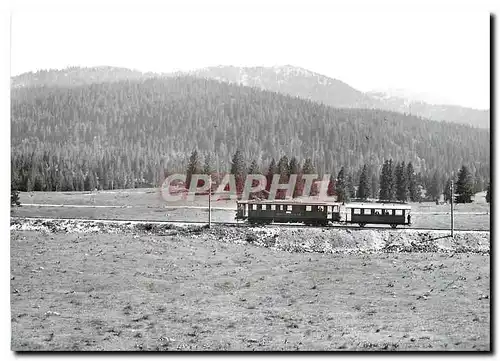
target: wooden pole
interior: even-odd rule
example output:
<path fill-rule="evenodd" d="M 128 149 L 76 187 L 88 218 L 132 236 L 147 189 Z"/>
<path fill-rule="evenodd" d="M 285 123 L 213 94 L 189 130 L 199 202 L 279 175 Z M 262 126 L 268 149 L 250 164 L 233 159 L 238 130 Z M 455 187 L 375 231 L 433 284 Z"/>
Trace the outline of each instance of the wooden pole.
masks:
<path fill-rule="evenodd" d="M 454 195 L 453 188 L 453 178 L 450 183 L 450 193 L 451 215 L 451 236 L 453 239 L 454 235 L 454 218 L 453 199 Z"/>
<path fill-rule="evenodd" d="M 208 218 L 209 216 L 208 225 L 209 230 L 211 227 L 211 197 L 212 183 L 212 179 L 210 173 L 209 175 L 209 196 L 208 200 L 209 206 Z"/>

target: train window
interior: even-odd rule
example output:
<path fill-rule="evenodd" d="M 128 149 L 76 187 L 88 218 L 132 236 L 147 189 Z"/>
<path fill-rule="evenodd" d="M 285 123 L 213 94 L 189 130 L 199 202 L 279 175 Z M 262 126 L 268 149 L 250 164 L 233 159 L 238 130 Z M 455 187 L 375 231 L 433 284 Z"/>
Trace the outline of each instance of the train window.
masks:
<path fill-rule="evenodd" d="M 312 209 L 313 208 L 309 205 L 306 206 L 306 211 L 311 211 Z"/>
<path fill-rule="evenodd" d="M 253 204 L 252 207 L 253 210 L 257 210 L 257 205 L 255 204 Z"/>
<path fill-rule="evenodd" d="M 371 215 L 372 211 L 371 209 L 364 209 L 363 212 L 363 214 L 367 215 Z"/>
<path fill-rule="evenodd" d="M 361 209 L 353 209 L 354 213 L 355 214 L 360 215 L 361 213 Z"/>
<path fill-rule="evenodd" d="M 396 210 L 395 211 L 395 215 L 399 215 L 399 216 L 403 215 L 403 210 L 398 209 Z"/>
<path fill-rule="evenodd" d="M 267 208 L 267 207 L 265 204 L 261 205 L 262 209 L 262 210 L 266 210 Z"/>
<path fill-rule="evenodd" d="M 288 205 L 287 208 L 288 211 L 292 211 L 292 206 L 290 205 Z"/>
<path fill-rule="evenodd" d="M 276 210 L 276 205 L 272 204 L 270 206 L 271 211 L 272 210 Z"/>
<path fill-rule="evenodd" d="M 383 214 L 381 213 L 383 212 L 379 209 L 375 210 L 374 214 L 377 215 Z"/>

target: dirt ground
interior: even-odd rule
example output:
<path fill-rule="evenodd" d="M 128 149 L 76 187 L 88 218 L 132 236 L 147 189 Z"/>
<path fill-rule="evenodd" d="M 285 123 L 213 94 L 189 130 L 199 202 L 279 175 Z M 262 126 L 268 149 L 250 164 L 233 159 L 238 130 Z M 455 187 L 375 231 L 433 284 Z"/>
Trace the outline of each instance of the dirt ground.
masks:
<path fill-rule="evenodd" d="M 11 317 L 13 350 L 455 350 L 490 350 L 490 277 L 489 234 L 458 234 L 454 240 L 435 233 L 355 231 L 342 230 L 215 227 L 211 229 L 150 226 L 91 226 L 68 222 L 62 224 L 47 222 L 31 223 L 31 229 L 14 222 L 11 228 Z"/>

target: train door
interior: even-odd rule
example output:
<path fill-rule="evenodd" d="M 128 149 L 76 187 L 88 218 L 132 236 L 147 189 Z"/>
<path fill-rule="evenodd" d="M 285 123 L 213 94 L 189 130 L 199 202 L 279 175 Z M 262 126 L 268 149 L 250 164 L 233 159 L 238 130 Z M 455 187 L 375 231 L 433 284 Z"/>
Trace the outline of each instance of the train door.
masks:
<path fill-rule="evenodd" d="M 247 216 L 247 204 L 245 203 L 237 203 L 237 218 L 240 219 L 245 219 Z"/>
<path fill-rule="evenodd" d="M 331 208 L 331 215 L 329 214 L 327 218 L 333 222 L 337 222 L 341 220 L 340 210 L 340 206 L 338 205 L 332 205 Z"/>
<path fill-rule="evenodd" d="M 409 210 L 403 210 L 403 214 L 405 218 L 404 223 L 407 225 L 411 225 L 411 211 Z"/>
<path fill-rule="evenodd" d="M 350 223 L 352 220 L 352 215 L 354 211 L 354 208 L 345 208 L 346 212 L 345 210 L 345 222 L 346 222 Z"/>

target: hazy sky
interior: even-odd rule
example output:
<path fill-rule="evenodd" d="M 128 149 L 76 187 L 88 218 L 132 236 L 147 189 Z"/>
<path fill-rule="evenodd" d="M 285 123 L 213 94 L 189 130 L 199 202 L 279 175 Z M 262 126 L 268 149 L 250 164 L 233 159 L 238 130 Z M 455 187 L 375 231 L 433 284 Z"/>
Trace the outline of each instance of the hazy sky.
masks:
<path fill-rule="evenodd" d="M 173 9 L 165 8 L 154 12 L 144 7 L 141 12 L 99 12 L 99 8 L 68 12 L 39 12 L 13 11 L 11 27 L 11 75 L 39 69 L 58 68 L 75 65 L 86 66 L 109 65 L 139 69 L 143 71 L 166 72 L 218 65 L 252 66 L 295 65 L 341 80 L 360 90 L 402 88 L 417 92 L 429 93 L 445 102 L 478 108 L 489 108 L 490 54 L 489 14 L 485 12 L 344 12 L 331 8 L 307 7 L 306 2 L 299 8 L 251 6 L 217 6 Z"/>

